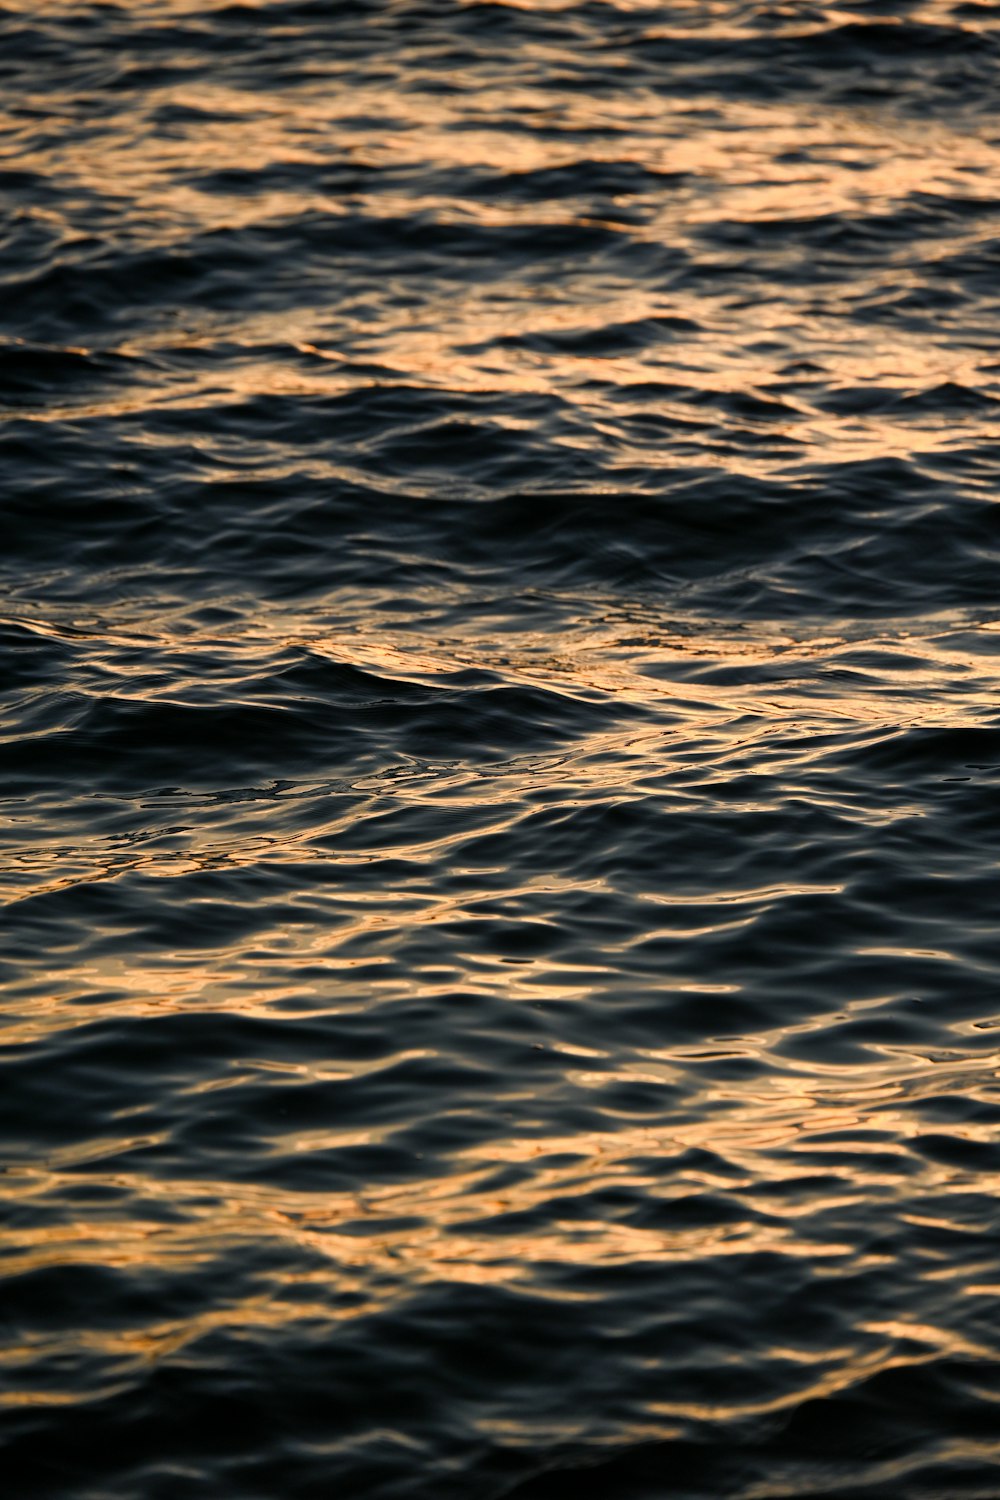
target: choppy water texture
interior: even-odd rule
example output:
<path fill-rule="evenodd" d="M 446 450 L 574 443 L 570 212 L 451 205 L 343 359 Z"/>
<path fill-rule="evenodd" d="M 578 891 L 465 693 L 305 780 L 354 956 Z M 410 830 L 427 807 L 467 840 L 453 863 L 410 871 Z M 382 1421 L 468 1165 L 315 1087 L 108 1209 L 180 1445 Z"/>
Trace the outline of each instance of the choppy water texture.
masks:
<path fill-rule="evenodd" d="M 12 2 L 0 14 L 0 436 L 4 1031 L 0 1043 L 3 1495 L 9 1500 L 803 1500 L 994 1500 L 1000 1492 L 998 941 L 1000 794 L 1000 6 L 982 4 L 516 3 L 463 0 Z"/>

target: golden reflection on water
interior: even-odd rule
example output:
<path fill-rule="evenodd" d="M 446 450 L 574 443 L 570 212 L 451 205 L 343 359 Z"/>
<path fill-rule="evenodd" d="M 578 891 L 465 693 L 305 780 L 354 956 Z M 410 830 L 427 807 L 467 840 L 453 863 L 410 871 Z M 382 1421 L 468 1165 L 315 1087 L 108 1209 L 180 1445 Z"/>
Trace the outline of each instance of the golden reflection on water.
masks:
<path fill-rule="evenodd" d="M 483 633 L 481 610 L 431 648 L 425 635 L 418 646 L 377 619 L 353 631 L 349 642 L 302 628 L 303 621 L 277 619 L 259 639 L 240 642 L 232 689 L 273 646 L 274 631 L 286 630 L 290 650 L 307 649 L 399 681 L 447 687 L 450 673 L 476 667 L 583 701 L 612 701 L 656 708 L 657 726 L 595 732 L 571 753 L 575 795 L 608 796 L 608 763 L 617 765 L 622 798 L 630 799 L 670 789 L 679 800 L 697 798 L 715 760 L 725 764 L 737 749 L 754 750 L 756 776 L 815 771 L 814 798 L 826 799 L 822 772 L 831 734 L 841 729 L 867 730 L 873 744 L 905 727 L 991 724 L 997 692 L 995 622 L 925 618 L 918 626 L 883 622 L 873 638 L 855 623 L 763 627 L 722 634 L 707 624 L 699 633 L 679 632 L 651 605 L 620 617 L 617 605 L 595 626 L 592 612 L 568 624 L 554 650 L 552 631 L 506 631 L 501 641 Z M 283 816 L 293 797 L 329 803 L 329 784 L 252 789 L 236 834 L 227 827 L 213 838 L 212 823 L 228 824 L 231 799 L 193 790 L 178 795 L 175 826 L 160 828 L 152 800 L 147 832 L 82 836 L 69 851 L 59 834 L 21 844 L 17 816 L 0 833 L 7 875 L 2 884 L 10 900 L 27 900 L 77 884 L 135 876 L 171 880 L 193 872 L 313 860 L 363 863 L 383 853 L 377 815 L 367 840 L 333 853 L 338 831 L 353 825 L 361 809 L 384 798 L 482 807 L 481 833 L 504 826 L 513 803 L 536 788 L 572 805 L 574 790 L 560 786 L 567 753 L 556 752 L 478 766 L 401 764 L 352 778 L 340 788 L 334 811 L 290 830 Z M 410 920 L 435 920 L 455 910 L 454 902 L 425 890 L 404 895 L 394 908 L 389 892 L 372 899 L 398 920 L 408 906 Z M 465 833 L 450 834 L 446 827 L 397 852 L 399 857 L 460 863 Z M 865 808 L 869 821 L 913 816 L 920 806 L 903 797 L 887 808 Z M 352 937 L 373 920 L 359 895 L 341 937 Z M 182 702 L 201 687 L 196 675 L 170 683 L 167 701 Z M 152 701 L 162 694 L 136 666 L 136 701 Z M 101 647 L 130 641 L 127 628 L 112 626 Z M 133 981 L 121 974 L 115 982 L 142 992 L 141 968 Z M 775 742 L 772 727 L 780 720 L 796 727 Z M 174 642 L 167 633 L 160 645 L 196 648 L 190 636 Z M 57 636 L 64 626 L 36 620 L 37 630 Z M 661 716 L 673 707 L 675 725 L 665 733 Z M 308 929 L 293 940 L 309 947 Z"/>
<path fill-rule="evenodd" d="M 544 1295 L 543 1273 L 563 1264 L 606 1269 L 645 1261 L 730 1263 L 764 1251 L 832 1265 L 880 1255 L 837 1233 L 837 1214 L 864 1200 L 896 1213 L 902 1182 L 938 1202 L 941 1220 L 969 1188 L 970 1174 L 921 1154 L 912 1100 L 957 1091 L 976 1099 L 995 1089 L 1000 1053 L 982 1051 L 977 1064 L 874 1046 L 864 1067 L 804 1066 L 781 1059 L 796 1027 L 762 1028 L 752 1037 L 717 1041 L 715 1057 L 768 1057 L 768 1079 L 713 1081 L 709 1055 L 678 1046 L 614 1068 L 597 1047 L 565 1047 L 567 1080 L 598 1095 L 616 1082 L 677 1083 L 704 1066 L 704 1081 L 670 1122 L 644 1127 L 619 1116 L 605 1131 L 511 1137 L 454 1153 L 439 1176 L 334 1193 L 128 1169 L 129 1153 L 167 1145 L 126 1118 L 114 1139 L 4 1172 L 0 1192 L 8 1204 L 59 1197 L 92 1176 L 148 1209 L 125 1220 L 82 1208 L 75 1220 L 1 1234 L 5 1274 L 98 1263 L 129 1270 L 206 1267 L 231 1247 L 276 1242 L 310 1250 L 328 1264 L 287 1278 L 283 1291 L 183 1319 L 73 1334 L 75 1347 L 153 1361 L 218 1329 L 364 1317 L 429 1282 L 508 1284 Z M 905 395 L 948 382 L 999 392 L 992 332 L 938 341 L 887 323 L 861 340 L 809 285 L 785 281 L 774 307 L 682 285 L 642 293 L 607 285 L 586 292 L 525 282 L 498 290 L 471 283 L 394 308 L 194 315 L 119 348 L 137 356 L 233 345 L 240 357 L 171 376 L 171 383 L 22 415 L 42 421 L 122 415 L 152 402 L 194 406 L 266 396 L 322 397 L 395 379 L 467 392 L 555 393 L 593 413 L 592 441 L 657 467 L 676 463 L 677 433 L 688 423 L 699 465 L 772 476 L 821 451 L 825 463 L 946 452 L 964 440 L 945 417 L 879 410 L 832 415 L 818 395 L 859 386 Z M 347 140 L 338 168 L 549 171 L 587 159 L 634 163 L 670 181 L 654 207 L 637 211 L 631 194 L 612 196 L 600 218 L 573 201 L 491 201 L 398 188 L 364 211 L 458 225 L 606 227 L 641 244 L 684 250 L 704 226 L 723 223 L 775 230 L 775 272 L 788 262 L 779 228 L 843 213 L 874 221 L 920 193 L 995 195 L 1000 164 L 992 123 L 976 136 L 859 109 L 734 104 L 733 100 L 593 97 L 527 85 L 478 99 L 482 128 L 468 128 L 468 99 L 352 86 L 347 97 L 324 76 L 306 98 L 170 85 L 157 100 L 196 112 L 193 126 L 82 137 L 64 148 L 59 170 L 81 190 L 140 202 L 181 252 L 192 238 L 310 214 L 340 233 L 358 205 L 353 192 L 307 181 L 244 195 L 207 174 L 331 166 L 330 142 L 351 116 L 388 123 Z M 499 643 L 479 618 L 419 638 L 375 620 L 344 641 L 290 612 L 241 645 L 246 673 L 273 650 L 274 637 L 399 680 L 433 685 L 470 666 L 571 696 L 676 709 L 676 731 L 619 728 L 577 747 L 565 802 L 607 792 L 612 760 L 626 801 L 669 786 L 679 802 L 711 796 L 702 779 L 742 741 L 761 777 L 815 770 L 815 805 L 834 798 L 823 786 L 824 737 L 848 726 L 881 738 L 898 726 L 992 723 L 999 682 L 983 646 L 996 623 L 971 621 L 972 641 L 948 619 L 874 643 L 849 622 L 725 633 L 706 621 L 696 634 L 676 630 L 652 605 L 636 619 L 580 614 L 554 648 L 551 630 L 508 630 Z M 464 836 L 441 831 L 392 855 L 414 873 L 391 890 L 317 898 L 311 920 L 258 925 L 249 941 L 110 957 L 59 956 L 59 978 L 34 985 L 8 1020 L 4 1045 L 16 1048 L 122 1016 L 137 1020 L 203 1008 L 246 1017 L 308 1016 L 399 996 L 379 941 L 396 930 L 467 919 L 474 897 L 435 892 L 426 868 L 462 870 Z M 354 777 L 347 808 L 290 833 L 266 797 L 233 835 L 207 795 L 178 796 L 177 829 L 139 841 L 88 833 L 69 852 L 58 834 L 23 847 L 12 824 L 8 869 L 15 898 L 36 899 L 71 887 L 318 861 L 340 870 L 384 855 L 376 828 L 350 851 L 337 851 L 336 836 L 383 797 L 483 806 L 482 834 L 505 825 L 516 799 L 562 784 L 566 757 L 556 753 L 488 767 L 404 766 L 407 775 Z M 641 930 L 592 964 L 467 962 L 466 989 L 523 1005 L 568 1001 L 604 984 L 626 953 L 652 936 Z M 703 1194 L 738 1195 L 753 1184 L 767 1211 L 675 1228 L 577 1216 L 570 1199 L 608 1187 L 631 1188 L 663 1211 Z M 668 930 L 678 940 L 729 930 L 768 902 L 841 889 L 820 880 L 678 896 L 698 917 Z M 835 1389 L 884 1364 L 895 1340 L 987 1358 L 990 1352 L 927 1323 L 885 1320 L 866 1325 L 881 1343 L 793 1394 L 795 1402 Z M 656 381 L 663 440 L 625 433 L 607 398 Z M 686 400 L 693 388 L 712 398 L 752 392 L 783 409 L 737 420 L 768 443 L 734 453 L 731 414 Z M 305 1158 L 387 1140 L 390 1132 L 337 1129 L 274 1138 L 272 1149 Z M 232 1074 L 189 1092 L 199 1105 L 278 1066 L 262 1058 L 232 1059 Z M 572 350 L 564 336 L 611 324 L 627 331 L 613 357 Z M 726 1171 L 684 1166 L 668 1186 L 637 1163 L 675 1161 L 694 1149 L 726 1160 Z M 662 993 L 736 994 L 738 980 L 658 977 Z M 898 797 L 890 808 L 856 807 L 871 825 L 922 816 L 918 798 Z M 135 668 L 137 700 L 196 691 L 198 671 L 161 689 Z M 492 113 L 550 121 L 552 134 L 485 128 Z M 940 251 L 974 250 L 992 232 L 971 220 Z M 821 366 L 821 379 L 791 378 L 784 367 L 796 346 Z M 831 1237 L 804 1232 L 817 1203 L 803 1179 L 815 1175 Z M 101 649 L 135 641 L 127 623 L 101 623 Z M 530 1163 L 532 1175 L 496 1191 L 491 1179 L 511 1163 Z M 730 6 L 690 2 L 692 25 L 730 16 Z M 448 988 L 416 968 L 404 989 L 432 997 Z M 35 1394 L 12 1385 L 5 1402 L 76 1400 L 75 1392 Z M 43 1335 L 8 1354 L 13 1374 L 46 1347 Z M 996 1294 L 987 1252 L 968 1295 Z M 976 1171 L 976 1193 L 1000 1195 L 1000 1172 Z M 628 342 L 627 329 L 659 319 L 661 336 Z M 782 663 L 789 680 L 747 681 L 746 674 Z M 160 1 L 162 15 L 198 15 L 210 7 Z M 992 1127 L 971 1124 L 952 1133 L 989 1145 Z M 518 0 L 524 9 L 559 11 L 576 0 Z M 947 964 L 954 955 L 930 946 L 907 954 Z M 646 10 L 645 0 L 614 0 L 623 16 Z M 900 245 L 898 295 L 912 289 Z M 21 167 L 49 171 L 52 163 L 26 152 Z M 16 141 L 21 121 L 8 112 L 0 128 Z M 554 902 L 580 885 L 549 880 Z M 877 671 L 852 659 L 877 645 Z M 779 719 L 801 731 L 771 743 Z M 354 1076 L 339 1064 L 310 1077 Z M 152 1212 L 182 1203 L 178 1219 Z M 583 147 L 578 131 L 606 132 Z"/>
<path fill-rule="evenodd" d="M 0 1244 L 6 1274 L 97 1263 L 133 1272 L 206 1269 L 235 1247 L 280 1243 L 321 1256 L 328 1266 L 286 1276 L 274 1291 L 182 1319 L 152 1318 L 140 1328 L 97 1328 L 72 1335 L 72 1345 L 119 1359 L 163 1359 L 215 1329 L 263 1330 L 292 1320 L 348 1321 L 382 1311 L 423 1283 L 500 1283 L 545 1297 L 544 1277 L 560 1264 L 605 1268 L 649 1262 L 711 1263 L 720 1275 L 740 1276 L 741 1258 L 769 1252 L 857 1270 L 880 1251 L 859 1252 L 849 1237 L 818 1238 L 813 1218 L 819 1193 L 825 1223 L 864 1201 L 893 1216 L 902 1183 L 908 1200 L 919 1190 L 937 1206 L 931 1225 L 950 1226 L 949 1200 L 960 1205 L 973 1180 L 978 1194 L 1000 1193 L 1000 1174 L 967 1174 L 917 1156 L 909 1144 L 918 1131 L 906 1102 L 959 1088 L 972 1098 L 995 1080 L 1000 1054 L 991 1055 L 976 1078 L 965 1063 L 919 1067 L 888 1055 L 858 1078 L 835 1068 L 793 1072 L 745 1086 L 713 1086 L 684 1121 L 652 1127 L 616 1122 L 617 1129 L 563 1136 L 515 1137 L 456 1152 L 446 1176 L 332 1193 L 136 1172 L 114 1165 L 115 1158 L 157 1144 L 157 1136 L 109 1141 L 109 1165 L 100 1180 L 148 1209 L 124 1221 L 81 1211 L 75 1221 L 6 1233 Z M 893 1361 L 893 1346 L 905 1344 L 907 1361 L 943 1350 L 989 1360 L 991 1352 L 971 1338 L 917 1322 L 872 1319 L 861 1328 L 875 1346 L 846 1345 L 836 1370 L 817 1374 L 814 1393 L 836 1390 Z M 0 1189 L 11 1203 L 60 1196 L 86 1180 L 100 1159 L 58 1152 L 47 1167 L 8 1168 Z M 609 1187 L 632 1188 L 662 1213 L 659 1228 L 579 1216 L 578 1199 Z M 728 1195 L 731 1203 L 753 1186 L 753 1213 L 719 1224 L 663 1226 L 662 1215 L 705 1192 Z M 64 1335 L 40 1334 L 6 1351 L 8 1405 L 42 1399 L 17 1385 L 17 1366 L 69 1346 Z M 377 1132 L 309 1132 L 295 1142 L 303 1154 L 373 1141 Z M 721 1165 L 683 1165 L 667 1187 L 642 1165 L 678 1159 L 698 1147 Z M 491 1188 L 496 1169 L 521 1162 L 532 1167 L 529 1179 Z M 805 1398 L 798 1387 L 793 1397 L 746 1398 L 745 1411 L 767 1411 Z M 807 1360 L 807 1350 L 774 1346 L 769 1358 Z M 964 1290 L 983 1297 L 996 1289 L 976 1278 Z M 586 1302 L 592 1294 L 559 1286 L 559 1297 Z M 992 1270 L 988 1243 L 983 1245 L 981 1275 Z M 945 1262 L 938 1274 L 969 1276 L 968 1263 L 958 1273 Z M 45 1400 L 73 1400 L 56 1387 Z M 185 1210 L 158 1216 L 156 1205 Z M 972 1130 L 969 1138 L 988 1140 L 988 1132 Z M 819 1176 L 824 1151 L 831 1165 Z"/>
<path fill-rule="evenodd" d="M 978 134 L 860 104 L 756 103 L 708 94 L 677 98 L 639 94 L 631 84 L 599 96 L 504 76 L 494 92 L 482 88 L 476 102 L 483 129 L 470 124 L 468 94 L 392 88 L 352 79 L 349 89 L 332 88 L 329 63 L 315 80 L 261 95 L 220 81 L 209 86 L 170 82 L 149 95 L 159 110 L 181 109 L 191 118 L 148 126 L 63 137 L 59 170 L 83 192 L 144 204 L 161 246 L 170 226 L 180 253 L 195 235 L 236 232 L 308 214 L 340 235 L 363 200 L 365 217 L 426 215 L 428 222 L 509 226 L 547 221 L 585 228 L 597 221 L 571 197 L 529 201 L 429 193 L 413 185 L 425 171 L 541 172 L 587 160 L 629 163 L 665 176 L 657 196 L 612 195 L 603 222 L 636 242 L 683 252 L 704 225 L 794 227 L 844 214 L 872 222 L 929 193 L 989 200 L 1000 180 L 1000 146 L 985 125 Z M 260 356 L 269 316 L 205 314 L 148 336 L 141 350 L 123 341 L 122 353 L 242 342 L 248 357 L 228 364 L 225 376 L 233 400 L 272 395 L 318 396 L 366 384 L 355 362 L 374 362 L 394 378 L 470 391 L 555 392 L 586 407 L 588 379 L 624 389 L 654 380 L 670 386 L 780 398 L 788 413 L 741 417 L 740 426 L 770 439 L 760 451 L 726 438 L 731 419 L 664 391 L 656 409 L 670 425 L 690 423 L 700 463 L 773 474 L 776 460 L 822 450 L 828 462 L 950 449 L 958 435 L 940 415 L 875 411 L 836 416 L 812 403 L 813 388 L 870 387 L 903 395 L 948 382 L 1000 391 L 988 364 L 998 344 L 984 329 L 941 340 L 867 320 L 863 339 L 845 322 L 842 303 L 825 306 L 810 278 L 781 277 L 780 297 L 770 305 L 681 284 L 668 291 L 601 284 L 596 301 L 578 285 L 465 284 L 354 311 L 346 305 L 322 327 L 311 308 L 274 319 L 274 343 L 312 359 L 312 371 L 287 358 Z M 634 324 L 664 316 L 687 319 L 692 326 L 604 357 L 497 340 L 513 330 L 523 341 L 606 324 Z M 652 465 L 675 462 L 676 440 L 638 444 L 610 420 L 606 400 L 595 412 L 595 443 L 617 442 Z M 217 402 L 220 366 L 213 361 L 210 376 L 176 374 L 166 400 Z M 691 2 L 686 22 L 738 38 L 754 24 L 732 19 L 732 8 Z M 787 357 L 797 344 L 822 366 L 822 382 L 784 377 L 769 341 Z M 972 216 L 941 241 L 940 254 L 974 250 L 993 230 Z M 95 415 L 132 411 L 165 397 L 161 386 L 154 396 L 128 390 L 88 409 Z M 225 176 L 278 167 L 287 181 L 269 190 L 237 191 Z M 397 192 L 365 193 L 364 168 L 414 174 Z M 914 287 L 905 243 L 886 245 L 883 259 L 899 261 L 898 297 Z M 798 240 L 774 235 L 773 270 L 779 276 Z M 51 171 L 49 158 L 13 146 L 20 168 Z M 948 10 L 935 3 L 916 7 L 910 18 L 932 23 Z M 824 24 L 857 20 L 850 7 L 825 13 Z M 161 20 L 204 9 L 158 4 Z M 0 122 L 15 144 L 23 125 L 9 113 Z M 738 269 L 739 253 L 720 245 L 718 256 Z M 528 57 L 523 76 L 547 76 Z M 549 131 L 511 127 L 518 116 Z M 42 418 L 64 420 L 68 410 L 52 407 Z M 671 14 L 683 30 L 686 8 L 674 5 Z M 850 296 L 862 302 L 868 289 L 858 282 Z M 623 19 L 643 6 L 619 3 Z M 611 50 L 607 67 L 628 60 Z M 566 9 L 532 2 L 527 10 Z"/>

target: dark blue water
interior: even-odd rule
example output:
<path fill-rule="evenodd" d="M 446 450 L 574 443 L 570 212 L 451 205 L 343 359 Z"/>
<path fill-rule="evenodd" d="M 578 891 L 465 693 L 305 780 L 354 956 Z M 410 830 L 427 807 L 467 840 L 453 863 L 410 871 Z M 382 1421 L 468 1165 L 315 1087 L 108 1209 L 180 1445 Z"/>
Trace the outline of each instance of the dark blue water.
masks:
<path fill-rule="evenodd" d="M 0 1494 L 19 1500 L 993 1500 L 1000 1489 L 1000 6 L 990 3 L 757 4 L 723 0 L 12 1 L 0 13 L 0 793 L 5 895 L 0 1061 Z"/>

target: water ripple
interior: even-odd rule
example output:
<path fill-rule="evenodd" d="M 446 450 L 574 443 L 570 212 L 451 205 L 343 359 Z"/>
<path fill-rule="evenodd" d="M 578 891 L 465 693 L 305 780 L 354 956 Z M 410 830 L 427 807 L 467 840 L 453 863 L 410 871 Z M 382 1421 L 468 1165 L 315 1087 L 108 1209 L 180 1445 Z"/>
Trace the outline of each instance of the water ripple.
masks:
<path fill-rule="evenodd" d="M 846 9 L 644 0 L 279 0 L 26 5 L 0 11 L 0 441 L 6 484 L 0 607 L 3 939 L 0 1440 L 9 1494 L 43 1500 L 229 1495 L 235 1500 L 557 1500 L 561 1496 L 993 1500 L 998 1490 L 996 786 L 1000 770 L 997 470 L 998 25 L 994 6 L 945 0 L 856 0 Z"/>

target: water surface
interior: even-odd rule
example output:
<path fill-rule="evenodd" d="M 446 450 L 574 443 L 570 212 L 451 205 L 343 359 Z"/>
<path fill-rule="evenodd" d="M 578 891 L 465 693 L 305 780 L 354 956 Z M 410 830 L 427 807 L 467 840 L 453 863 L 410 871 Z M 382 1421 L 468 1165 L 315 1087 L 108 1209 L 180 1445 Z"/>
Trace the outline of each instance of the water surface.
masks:
<path fill-rule="evenodd" d="M 998 944 L 1000 793 L 1000 126 L 1000 10 L 978 3 L 735 4 L 733 0 L 400 0 L 9 2 L 0 15 L 0 442 L 5 544 L 0 561 L 2 938 L 2 1470 L 10 1500 L 808 1500 L 993 1500 L 1000 1491 Z"/>

